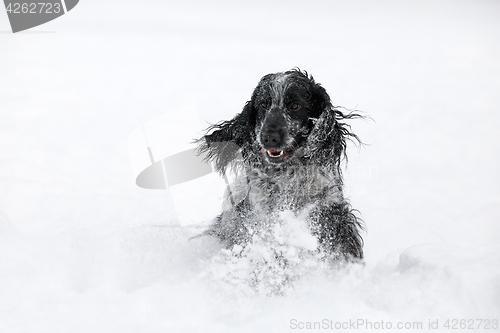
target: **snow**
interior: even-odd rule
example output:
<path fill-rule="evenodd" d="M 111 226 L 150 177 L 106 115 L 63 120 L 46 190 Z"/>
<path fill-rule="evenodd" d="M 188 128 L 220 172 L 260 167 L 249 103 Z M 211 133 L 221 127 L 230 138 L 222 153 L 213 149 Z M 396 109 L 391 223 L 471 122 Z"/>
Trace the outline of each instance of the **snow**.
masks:
<path fill-rule="evenodd" d="M 500 197 L 498 192 L 500 105 L 500 4 L 492 1 L 293 1 L 256 1 L 236 4 L 224 1 L 140 2 L 110 0 L 97 2 L 81 1 L 69 14 L 34 29 L 12 35 L 5 11 L 0 11 L 0 332 L 294 332 L 291 321 L 306 323 L 323 321 L 423 322 L 423 331 L 429 330 L 429 322 L 438 320 L 441 332 L 447 319 L 500 319 Z M 136 187 L 128 151 L 128 136 L 139 125 L 168 111 L 194 104 L 207 123 L 229 118 L 241 110 L 261 76 L 296 66 L 308 71 L 327 89 L 335 104 L 366 111 L 375 121 L 352 121 L 353 130 L 368 144 L 362 148 L 350 147 L 346 183 L 346 193 L 365 221 L 365 265 L 332 268 L 306 266 L 315 262 L 311 257 L 287 273 L 296 277 L 292 285 L 279 295 L 249 288 L 249 266 L 265 254 L 266 244 L 252 252 L 256 260 L 241 259 L 207 239 L 187 240 L 201 231 L 195 227 L 178 228 L 170 192 Z M 290 224 L 279 230 L 283 244 L 290 244 L 290 257 L 311 244 L 299 222 L 290 218 Z"/>

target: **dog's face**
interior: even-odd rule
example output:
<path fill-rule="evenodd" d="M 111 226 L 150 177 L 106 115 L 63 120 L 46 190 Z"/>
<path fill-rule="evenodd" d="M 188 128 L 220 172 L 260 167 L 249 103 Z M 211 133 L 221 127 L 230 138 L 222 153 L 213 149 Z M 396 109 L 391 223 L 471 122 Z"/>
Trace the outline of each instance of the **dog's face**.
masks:
<path fill-rule="evenodd" d="M 323 88 L 314 82 L 312 78 L 299 71 L 289 71 L 287 72 L 267 75 L 262 78 L 254 92 L 251 103 L 254 111 L 255 121 L 255 138 L 260 147 L 264 159 L 270 163 L 277 164 L 283 163 L 293 157 L 297 149 L 304 145 L 308 135 L 314 126 L 314 122 L 321 114 L 325 105 L 330 103 L 328 96 Z"/>
<path fill-rule="evenodd" d="M 358 138 L 349 131 L 349 127 L 337 120 L 350 119 L 360 115 L 352 113 L 345 115 L 339 110 L 333 107 L 325 89 L 306 73 L 297 69 L 286 72 L 266 75 L 262 78 L 252 94 L 251 100 L 246 103 L 241 113 L 237 114 L 233 119 L 211 126 L 207 135 L 200 141 L 199 152 L 206 152 L 209 159 L 215 162 L 217 171 L 224 172 L 229 164 L 238 162 L 238 154 L 240 150 L 245 165 L 257 166 L 263 163 L 280 168 L 293 163 L 307 156 L 308 161 L 317 165 L 328 165 L 338 169 L 341 157 L 345 154 L 346 138 Z"/>

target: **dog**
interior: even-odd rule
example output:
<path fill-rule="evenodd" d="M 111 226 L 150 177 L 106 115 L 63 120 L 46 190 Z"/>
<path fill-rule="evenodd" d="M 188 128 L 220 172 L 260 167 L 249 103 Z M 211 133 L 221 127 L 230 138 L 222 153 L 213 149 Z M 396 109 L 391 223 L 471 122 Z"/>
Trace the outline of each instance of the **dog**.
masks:
<path fill-rule="evenodd" d="M 359 113 L 342 111 L 333 106 L 326 90 L 305 71 L 296 68 L 289 71 L 265 75 L 260 81 L 242 111 L 232 119 L 210 126 L 204 136 L 197 140 L 199 154 L 205 154 L 207 160 L 213 162 L 217 171 L 224 176 L 230 168 L 236 175 L 235 185 L 227 191 L 223 212 L 217 217 L 203 234 L 217 237 L 229 250 L 237 245 L 244 247 L 252 240 L 253 235 L 285 210 L 294 212 L 297 216 L 305 214 L 308 228 L 317 239 L 318 251 L 349 261 L 360 261 L 363 257 L 363 241 L 360 233 L 364 228 L 364 224 L 343 194 L 341 163 L 346 158 L 346 144 L 348 140 L 361 142 L 344 121 L 353 118 L 363 118 Z"/>

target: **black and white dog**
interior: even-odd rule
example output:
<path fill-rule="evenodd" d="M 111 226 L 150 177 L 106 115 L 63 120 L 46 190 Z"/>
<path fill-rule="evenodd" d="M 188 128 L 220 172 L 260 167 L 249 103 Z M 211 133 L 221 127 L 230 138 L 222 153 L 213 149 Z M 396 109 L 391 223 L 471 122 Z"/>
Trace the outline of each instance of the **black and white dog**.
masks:
<path fill-rule="evenodd" d="M 242 111 L 231 120 L 211 126 L 204 137 L 198 141 L 200 153 L 205 153 L 210 160 L 214 161 L 218 172 L 225 174 L 228 169 L 237 170 L 237 186 L 228 192 L 227 199 L 229 203 L 204 234 L 216 236 L 230 249 L 235 245 L 244 246 L 250 242 L 255 231 L 281 211 L 288 210 L 298 215 L 305 215 L 310 232 L 318 239 L 318 251 L 349 260 L 363 259 L 363 243 L 360 233 L 363 224 L 355 215 L 349 203 L 343 196 L 343 184 L 340 164 L 346 153 L 346 140 L 351 139 L 359 140 L 343 120 L 362 116 L 354 113 L 345 114 L 331 104 L 330 98 L 325 89 L 306 72 L 295 69 L 290 71 L 267 75 L 262 78 Z"/>

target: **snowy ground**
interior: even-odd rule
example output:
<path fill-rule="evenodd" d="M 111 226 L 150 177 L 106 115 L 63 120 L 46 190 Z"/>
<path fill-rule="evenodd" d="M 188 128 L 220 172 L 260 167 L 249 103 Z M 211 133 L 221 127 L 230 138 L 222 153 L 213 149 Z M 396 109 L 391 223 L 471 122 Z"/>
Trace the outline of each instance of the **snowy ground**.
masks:
<path fill-rule="evenodd" d="M 259 1 L 237 5 L 226 1 L 83 1 L 67 15 L 24 33 L 10 34 L 6 13 L 0 9 L 0 332 L 295 332 L 294 323 L 368 320 L 374 323 L 422 322 L 423 330 L 438 319 L 441 331 L 447 319 L 500 319 L 500 195 L 500 139 L 500 3 L 493 1 Z M 353 128 L 368 145 L 360 150 L 351 146 L 345 189 L 366 222 L 365 244 L 366 266 L 337 271 L 310 270 L 285 296 L 250 295 L 244 287 L 227 280 L 235 263 L 221 261 L 213 244 L 186 241 L 196 230 L 175 228 L 172 202 L 167 191 L 144 190 L 135 186 L 127 147 L 128 134 L 143 122 L 165 112 L 194 103 L 209 123 L 229 118 L 239 111 L 262 75 L 295 67 L 305 69 L 327 88 L 335 104 L 366 111 L 376 122 L 352 122 Z"/>

